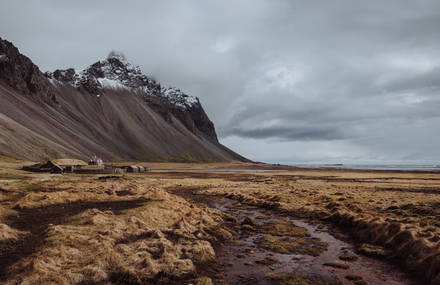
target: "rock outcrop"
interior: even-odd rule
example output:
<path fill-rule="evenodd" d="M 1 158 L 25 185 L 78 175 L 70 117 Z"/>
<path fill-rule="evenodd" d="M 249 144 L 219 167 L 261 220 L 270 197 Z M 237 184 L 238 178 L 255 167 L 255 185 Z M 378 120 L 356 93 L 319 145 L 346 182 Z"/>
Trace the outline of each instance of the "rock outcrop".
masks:
<path fill-rule="evenodd" d="M 36 65 L 28 58 L 20 54 L 19 50 L 11 43 L 0 38 L 0 81 L 20 92 L 26 95 L 34 96 L 44 100 L 47 103 L 52 103 L 56 101 L 55 91 L 53 87 Z"/>

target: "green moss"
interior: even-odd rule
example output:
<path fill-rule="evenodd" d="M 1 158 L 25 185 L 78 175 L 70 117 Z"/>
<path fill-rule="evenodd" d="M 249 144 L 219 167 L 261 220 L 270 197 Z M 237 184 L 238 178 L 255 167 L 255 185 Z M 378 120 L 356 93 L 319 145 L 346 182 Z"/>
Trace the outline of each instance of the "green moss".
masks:
<path fill-rule="evenodd" d="M 319 240 L 320 239 L 306 237 L 300 238 L 280 238 L 272 236 L 266 236 L 257 240 L 257 244 L 263 248 L 274 252 L 281 253 L 295 253 L 309 255 L 314 256 L 318 256 L 327 249 L 328 244 Z"/>
<path fill-rule="evenodd" d="M 261 260 L 258 260 L 254 263 L 265 265 L 269 265 L 267 266 L 275 264 L 280 263 L 279 260 L 271 256 L 269 256 L 265 257 L 265 258 Z"/>
<path fill-rule="evenodd" d="M 285 241 L 281 241 L 279 238 L 268 236 L 258 239 L 257 243 L 263 248 L 279 253 L 289 253 L 288 246 L 289 248 L 289 243 Z"/>
<path fill-rule="evenodd" d="M 273 235 L 282 236 L 305 237 L 309 237 L 310 235 L 306 228 L 300 227 L 299 227 L 295 225 L 289 221 L 283 220 L 276 220 L 265 224 L 260 227 L 259 230 L 260 232 L 269 234 Z"/>

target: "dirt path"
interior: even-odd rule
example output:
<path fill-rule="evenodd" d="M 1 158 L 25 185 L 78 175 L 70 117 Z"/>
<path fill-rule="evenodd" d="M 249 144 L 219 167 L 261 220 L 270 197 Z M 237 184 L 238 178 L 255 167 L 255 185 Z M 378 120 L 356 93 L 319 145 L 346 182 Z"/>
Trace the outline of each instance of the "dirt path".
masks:
<path fill-rule="evenodd" d="M 0 244 L 0 280 L 15 274 L 19 274 L 19 272 L 10 272 L 9 267 L 18 261 L 32 254 L 40 247 L 44 244 L 46 236 L 46 232 L 50 224 L 56 225 L 65 223 L 68 218 L 78 214 L 88 209 L 110 210 L 117 214 L 123 210 L 142 206 L 147 201 L 138 199 L 137 200 L 115 201 L 91 202 L 74 202 L 66 204 L 58 204 L 45 207 L 25 209 L 19 210 L 17 215 L 12 215 L 7 218 L 6 223 L 10 226 L 19 230 L 29 232 L 27 236 L 17 241 L 4 244 Z"/>
<path fill-rule="evenodd" d="M 353 244 L 346 242 L 350 238 L 340 233 L 337 239 L 325 225 L 314 224 L 287 216 L 283 216 L 275 211 L 246 206 L 236 201 L 216 196 L 198 195 L 196 189 L 184 188 L 171 190 L 171 192 L 195 203 L 202 203 L 227 213 L 235 217 L 240 222 L 232 229 L 237 233 L 235 241 L 216 249 L 221 275 L 217 274 L 216 279 L 220 276 L 229 284 L 370 284 L 385 284 L 389 285 L 406 284 L 417 284 L 397 267 L 378 259 L 357 254 Z"/>

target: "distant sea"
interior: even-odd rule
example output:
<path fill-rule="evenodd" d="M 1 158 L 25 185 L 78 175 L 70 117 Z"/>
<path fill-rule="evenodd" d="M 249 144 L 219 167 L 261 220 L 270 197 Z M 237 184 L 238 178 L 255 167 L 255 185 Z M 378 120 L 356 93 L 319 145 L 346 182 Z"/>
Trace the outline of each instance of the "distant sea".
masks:
<path fill-rule="evenodd" d="M 440 172 L 440 164 L 341 164 L 337 163 L 333 164 L 319 164 L 311 163 L 281 163 L 287 165 L 298 167 L 307 168 L 325 168 L 348 169 L 371 170 L 391 170 L 412 171 L 436 171 Z"/>

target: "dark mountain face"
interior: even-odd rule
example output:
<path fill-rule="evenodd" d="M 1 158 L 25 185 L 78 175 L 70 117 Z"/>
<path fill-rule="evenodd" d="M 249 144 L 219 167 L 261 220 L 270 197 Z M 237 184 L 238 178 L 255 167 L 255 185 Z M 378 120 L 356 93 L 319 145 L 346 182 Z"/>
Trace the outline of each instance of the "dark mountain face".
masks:
<path fill-rule="evenodd" d="M 142 98 L 155 110 L 164 117 L 164 119 L 169 120 L 169 116 L 173 115 L 177 118 L 192 132 L 214 142 L 218 142 L 214 126 L 206 114 L 198 98 L 187 95 L 177 88 L 164 88 L 155 80 L 143 74 L 138 66 L 133 66 L 127 62 L 124 56 L 113 52 L 109 56 L 106 60 L 97 62 L 93 64 L 86 69 L 78 73 L 72 68 L 65 70 L 57 70 L 52 73 L 48 72 L 45 75 L 49 78 L 63 83 L 72 85 L 82 92 L 99 95 L 106 89 L 129 90 L 135 93 Z"/>
<path fill-rule="evenodd" d="M 192 160 L 205 161 L 245 159 L 219 144 L 213 123 L 209 119 L 198 99 L 188 95 L 176 88 L 164 88 L 155 80 L 143 74 L 139 68 L 130 64 L 121 54 L 111 53 L 107 59 L 95 63 L 78 73 L 75 69 L 57 70 L 43 74 L 31 60 L 19 53 L 18 49 L 8 42 L 0 39 L 0 131 L 5 130 L 0 135 L 0 152 L 8 153 L 17 157 L 35 160 L 44 156 L 72 156 L 85 158 L 93 154 L 97 154 L 108 160 L 136 159 L 141 160 Z"/>
<path fill-rule="evenodd" d="M 55 93 L 53 87 L 35 64 L 33 64 L 31 60 L 25 56 L 21 55 L 16 47 L 11 43 L 0 38 L 0 81 L 3 81 L 7 85 L 24 94 L 38 97 L 48 103 L 55 100 Z"/>

